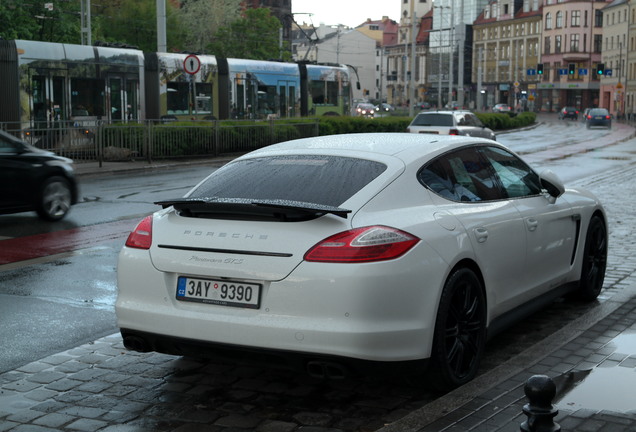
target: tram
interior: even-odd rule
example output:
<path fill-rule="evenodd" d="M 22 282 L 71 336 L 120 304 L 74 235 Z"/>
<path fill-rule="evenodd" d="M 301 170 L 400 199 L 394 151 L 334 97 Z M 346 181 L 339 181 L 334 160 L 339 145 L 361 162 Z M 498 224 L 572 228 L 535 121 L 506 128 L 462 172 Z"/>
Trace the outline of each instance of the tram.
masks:
<path fill-rule="evenodd" d="M 89 46 L 20 40 L 0 40 L 0 96 L 4 102 L 0 106 L 0 125 L 6 129 L 28 131 L 51 129 L 63 124 L 87 129 L 101 122 L 140 122 L 146 120 L 199 120 L 250 119 L 254 120 L 329 115 L 348 115 L 351 107 L 351 93 L 349 68 L 343 65 L 326 65 L 223 58 L 212 55 L 143 52 L 137 49 L 105 46 Z"/>

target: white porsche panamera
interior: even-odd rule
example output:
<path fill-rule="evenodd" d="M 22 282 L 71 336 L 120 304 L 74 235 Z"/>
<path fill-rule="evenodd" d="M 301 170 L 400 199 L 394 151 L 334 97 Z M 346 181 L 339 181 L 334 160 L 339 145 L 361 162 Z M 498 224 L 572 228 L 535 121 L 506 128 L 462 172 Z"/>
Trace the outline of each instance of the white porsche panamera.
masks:
<path fill-rule="evenodd" d="M 333 375 L 367 366 L 425 366 L 437 387 L 454 388 L 475 377 L 487 338 L 507 324 L 568 293 L 587 301 L 596 299 L 603 285 L 607 253 L 606 219 L 602 203 L 588 191 L 567 189 L 551 171 L 538 174 L 510 150 L 493 141 L 475 138 L 392 133 L 342 135 L 302 139 L 274 145 L 244 155 L 212 173 L 183 197 L 157 202 L 164 208 L 142 220 L 130 235 L 119 256 L 116 314 L 126 348 L 183 355 L 210 355 L 246 352 L 295 361 L 314 375 Z"/>

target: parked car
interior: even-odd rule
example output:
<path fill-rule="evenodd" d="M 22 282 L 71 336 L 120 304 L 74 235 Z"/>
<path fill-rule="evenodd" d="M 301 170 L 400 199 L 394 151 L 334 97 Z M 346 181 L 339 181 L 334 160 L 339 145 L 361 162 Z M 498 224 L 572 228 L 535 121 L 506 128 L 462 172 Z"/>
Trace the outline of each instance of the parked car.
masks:
<path fill-rule="evenodd" d="M 125 347 L 133 350 L 216 357 L 225 353 L 262 354 L 280 366 L 303 366 L 312 376 L 331 377 L 369 368 L 428 371 L 431 380 L 443 388 L 458 387 L 475 377 L 488 338 L 512 318 L 521 320 L 538 305 L 570 292 L 587 301 L 597 298 L 603 284 L 607 254 L 606 216 L 601 202 L 588 191 L 566 187 L 549 171 L 538 174 L 510 150 L 495 142 L 477 138 L 390 133 L 338 135 L 301 139 L 273 145 L 247 154 L 218 169 L 183 196 L 157 201 L 162 209 L 142 220 L 129 236 L 119 256 L 116 314 Z"/>
<path fill-rule="evenodd" d="M 493 106 L 492 111 L 496 113 L 510 113 L 512 110 L 510 106 L 506 104 L 497 104 Z"/>
<path fill-rule="evenodd" d="M 586 117 L 586 126 L 588 129 L 594 126 L 600 126 L 604 127 L 611 128 L 612 117 L 608 110 L 604 108 L 592 108 L 588 113 Z"/>
<path fill-rule="evenodd" d="M 421 109 L 419 110 L 429 109 L 431 108 L 431 104 L 429 102 L 423 101 L 425 102 L 419 102 L 415 104 L 415 107 Z"/>
<path fill-rule="evenodd" d="M 418 113 L 411 122 L 407 129 L 407 132 L 414 133 L 420 133 L 450 135 L 462 135 L 486 138 L 494 140 L 497 139 L 495 133 L 484 125 L 475 114 L 469 111 L 429 111 Z"/>
<path fill-rule="evenodd" d="M 387 103 L 381 103 L 375 107 L 376 112 L 390 112 L 395 110 L 395 108 L 391 105 Z"/>
<path fill-rule="evenodd" d="M 355 110 L 357 116 L 366 117 L 374 117 L 375 113 L 375 107 L 373 104 L 367 103 L 358 103 Z"/>
<path fill-rule="evenodd" d="M 459 102 L 455 101 L 448 102 L 445 106 L 446 109 L 455 110 L 463 109 L 460 107 Z"/>
<path fill-rule="evenodd" d="M 31 211 L 36 211 L 39 216 L 45 220 L 56 221 L 62 219 L 70 210 L 72 205 L 78 201 L 78 188 L 71 160 L 47 151 L 39 149 L 28 144 L 8 133 L 0 130 L 0 214 L 7 214 Z"/>
<path fill-rule="evenodd" d="M 559 119 L 566 119 L 568 118 L 573 120 L 577 120 L 578 118 L 579 111 L 575 107 L 571 107 L 567 106 L 561 109 L 559 113 Z"/>

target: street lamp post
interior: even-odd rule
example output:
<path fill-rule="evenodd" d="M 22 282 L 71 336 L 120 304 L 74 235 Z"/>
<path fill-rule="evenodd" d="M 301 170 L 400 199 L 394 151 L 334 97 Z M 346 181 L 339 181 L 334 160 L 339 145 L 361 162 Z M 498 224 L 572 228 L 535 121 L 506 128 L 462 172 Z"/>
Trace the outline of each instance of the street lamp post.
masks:
<path fill-rule="evenodd" d="M 450 6 L 436 5 L 434 3 L 433 8 L 440 10 L 439 17 L 439 29 L 437 30 L 438 38 L 438 43 L 437 47 L 438 51 L 438 85 L 437 106 L 439 109 L 442 105 L 442 74 L 443 52 L 442 48 L 443 36 L 443 20 L 444 16 L 443 9 L 450 9 Z M 441 4 L 441 0 L 437 0 L 440 2 Z"/>

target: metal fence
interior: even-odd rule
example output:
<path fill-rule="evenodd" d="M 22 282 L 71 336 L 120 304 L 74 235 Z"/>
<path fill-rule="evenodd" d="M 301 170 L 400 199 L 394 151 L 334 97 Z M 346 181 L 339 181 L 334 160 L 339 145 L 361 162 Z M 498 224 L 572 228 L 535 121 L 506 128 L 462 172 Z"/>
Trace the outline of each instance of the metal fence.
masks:
<path fill-rule="evenodd" d="M 300 121 L 285 121 L 281 120 L 234 122 L 211 121 L 191 122 L 185 124 L 156 122 L 107 124 L 95 123 L 88 125 L 75 122 L 57 122 L 26 130 L 17 130 L 6 124 L 0 124 L 0 128 L 19 136 L 36 147 L 53 151 L 60 155 L 71 158 L 77 162 L 145 160 L 150 162 L 155 160 L 207 156 L 218 156 L 246 152 L 287 140 L 315 136 L 319 135 L 319 123 L 317 119 L 304 119 Z"/>

